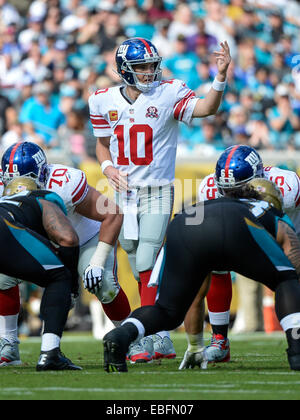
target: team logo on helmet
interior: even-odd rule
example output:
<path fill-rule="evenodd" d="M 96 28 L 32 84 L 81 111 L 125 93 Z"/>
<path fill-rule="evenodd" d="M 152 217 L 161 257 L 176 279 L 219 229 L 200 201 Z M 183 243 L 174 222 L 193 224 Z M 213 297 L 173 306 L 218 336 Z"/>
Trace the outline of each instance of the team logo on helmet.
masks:
<path fill-rule="evenodd" d="M 32 155 L 32 157 L 35 161 L 37 165 L 39 168 L 46 163 L 46 159 L 45 155 L 42 150 L 39 150 L 36 154 Z"/>
<path fill-rule="evenodd" d="M 256 152 L 252 151 L 245 159 L 245 161 L 249 163 L 253 170 L 255 176 L 257 169 L 257 168 L 260 162 L 260 158 Z"/>
<path fill-rule="evenodd" d="M 147 112 L 145 116 L 149 118 L 159 118 L 158 111 L 156 107 L 152 106 L 147 109 Z"/>
<path fill-rule="evenodd" d="M 120 45 L 120 46 L 117 51 L 117 56 L 123 58 L 121 59 L 126 59 L 126 55 L 129 47 L 129 45 L 122 45 L 124 44 Z"/>

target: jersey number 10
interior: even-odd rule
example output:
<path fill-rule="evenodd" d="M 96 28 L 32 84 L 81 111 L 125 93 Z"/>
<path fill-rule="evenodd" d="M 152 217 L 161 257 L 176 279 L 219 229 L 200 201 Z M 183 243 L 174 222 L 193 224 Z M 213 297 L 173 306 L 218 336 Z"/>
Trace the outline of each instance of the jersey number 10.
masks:
<path fill-rule="evenodd" d="M 153 161 L 153 130 L 149 125 L 145 124 L 136 124 L 131 126 L 129 130 L 129 137 L 130 159 L 132 163 L 139 166 L 148 165 Z M 128 157 L 125 156 L 124 134 L 124 125 L 118 125 L 115 129 L 114 134 L 117 136 L 119 153 L 117 160 L 118 165 L 129 165 L 130 162 Z M 141 137 L 144 139 L 145 149 L 145 156 L 142 157 L 138 156 L 138 138 Z"/>

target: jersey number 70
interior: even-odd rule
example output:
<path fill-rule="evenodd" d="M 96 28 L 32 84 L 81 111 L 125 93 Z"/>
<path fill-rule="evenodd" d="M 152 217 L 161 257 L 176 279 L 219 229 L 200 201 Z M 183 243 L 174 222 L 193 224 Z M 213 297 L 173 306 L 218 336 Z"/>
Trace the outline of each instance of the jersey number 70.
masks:
<path fill-rule="evenodd" d="M 124 125 L 118 125 L 115 129 L 114 134 L 117 136 L 119 153 L 117 160 L 118 165 L 129 165 L 130 161 L 134 164 L 140 166 L 145 165 L 149 165 L 153 160 L 153 132 L 152 127 L 146 124 L 135 124 L 130 127 L 129 132 L 129 140 L 130 158 L 125 156 L 125 147 L 124 142 L 125 135 L 124 131 L 125 129 Z M 145 156 L 142 157 L 138 156 L 138 138 L 143 138 L 145 145 Z"/>

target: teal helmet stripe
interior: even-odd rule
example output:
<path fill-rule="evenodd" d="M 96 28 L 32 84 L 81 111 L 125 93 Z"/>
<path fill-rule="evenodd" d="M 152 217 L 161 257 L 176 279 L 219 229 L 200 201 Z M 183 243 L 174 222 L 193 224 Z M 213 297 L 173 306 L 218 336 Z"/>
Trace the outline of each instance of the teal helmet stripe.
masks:
<path fill-rule="evenodd" d="M 63 265 L 59 258 L 42 242 L 28 232 L 24 229 L 16 227 L 10 224 L 6 223 L 8 228 L 13 236 L 18 242 L 27 252 L 31 254 L 33 258 L 37 260 L 45 269 L 62 267 Z"/>

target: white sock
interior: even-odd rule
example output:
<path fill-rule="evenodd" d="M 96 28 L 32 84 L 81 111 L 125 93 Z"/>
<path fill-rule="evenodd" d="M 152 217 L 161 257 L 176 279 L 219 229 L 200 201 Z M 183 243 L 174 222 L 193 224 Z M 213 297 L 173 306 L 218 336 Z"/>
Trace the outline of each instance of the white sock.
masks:
<path fill-rule="evenodd" d="M 282 319 L 281 319 L 280 323 L 284 331 L 286 331 L 289 329 L 299 329 L 300 327 L 300 313 L 294 313 L 289 315 L 288 315 Z"/>
<path fill-rule="evenodd" d="M 210 325 L 229 325 L 230 319 L 230 309 L 229 311 L 223 312 L 212 312 L 208 311 Z"/>
<path fill-rule="evenodd" d="M 10 315 L 6 316 L 1 315 L 0 318 L 0 337 L 3 338 L 7 339 L 10 343 L 18 342 L 18 314 L 14 315 Z"/>
<path fill-rule="evenodd" d="M 60 337 L 54 334 L 50 333 L 47 333 L 42 335 L 42 340 L 41 351 L 49 351 L 54 349 L 60 347 L 60 343 L 61 339 Z"/>
<path fill-rule="evenodd" d="M 138 331 L 138 336 L 135 341 L 136 342 L 137 342 L 143 338 L 145 334 L 145 329 L 142 323 L 138 320 L 134 318 L 128 318 L 121 324 L 123 325 L 127 323 L 130 323 L 134 324 Z"/>

